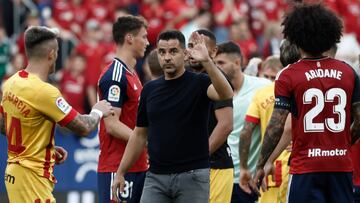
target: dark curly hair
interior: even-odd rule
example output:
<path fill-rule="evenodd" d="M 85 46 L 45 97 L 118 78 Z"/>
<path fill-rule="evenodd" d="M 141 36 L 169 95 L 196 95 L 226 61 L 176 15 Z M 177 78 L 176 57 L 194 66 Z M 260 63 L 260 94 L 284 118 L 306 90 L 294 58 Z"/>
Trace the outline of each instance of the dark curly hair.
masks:
<path fill-rule="evenodd" d="M 319 56 L 324 52 L 328 50 L 335 44 L 339 42 L 342 35 L 342 30 L 343 26 L 341 20 L 331 11 L 326 8 L 320 4 L 298 4 L 294 9 L 294 10 L 287 15 L 282 23 L 285 26 L 283 31 L 284 37 L 307 53 L 311 54 L 313 56 Z"/>

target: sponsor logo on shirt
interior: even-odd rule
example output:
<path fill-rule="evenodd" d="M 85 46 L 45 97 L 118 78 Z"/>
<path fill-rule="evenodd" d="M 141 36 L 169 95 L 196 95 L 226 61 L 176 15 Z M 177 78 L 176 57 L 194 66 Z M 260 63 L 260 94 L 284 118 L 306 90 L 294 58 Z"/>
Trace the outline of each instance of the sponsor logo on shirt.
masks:
<path fill-rule="evenodd" d="M 120 98 L 120 87 L 116 85 L 112 85 L 109 89 L 108 96 L 108 101 L 118 102 Z"/>
<path fill-rule="evenodd" d="M 66 101 L 63 97 L 58 97 L 56 100 L 56 104 L 57 106 L 63 113 L 68 114 L 70 112 L 71 108 L 71 107 Z"/>
<path fill-rule="evenodd" d="M 346 156 L 347 150 L 348 149 L 338 149 L 338 148 L 331 150 L 323 150 L 319 148 L 308 149 L 308 157 L 327 157 L 342 156 Z"/>

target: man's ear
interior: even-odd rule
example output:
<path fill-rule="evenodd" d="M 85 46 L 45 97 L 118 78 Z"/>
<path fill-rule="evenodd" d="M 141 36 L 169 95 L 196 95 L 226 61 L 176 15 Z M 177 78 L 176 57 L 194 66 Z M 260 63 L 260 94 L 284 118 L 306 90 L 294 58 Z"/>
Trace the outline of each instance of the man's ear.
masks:
<path fill-rule="evenodd" d="M 133 40 L 133 38 L 134 38 L 132 34 L 128 33 L 127 35 L 126 33 L 125 40 L 126 41 L 128 42 L 126 43 L 132 44 Z"/>
<path fill-rule="evenodd" d="M 188 48 L 184 49 L 184 61 L 188 61 L 190 57 L 190 54 L 188 49 L 186 49 Z"/>
<path fill-rule="evenodd" d="M 50 60 L 54 60 L 55 56 L 56 58 L 56 53 L 55 49 L 51 49 L 48 55 L 48 59 Z"/>
<path fill-rule="evenodd" d="M 210 54 L 210 56 L 213 60 L 215 58 L 218 50 L 217 46 L 215 46 L 211 51 Z"/>

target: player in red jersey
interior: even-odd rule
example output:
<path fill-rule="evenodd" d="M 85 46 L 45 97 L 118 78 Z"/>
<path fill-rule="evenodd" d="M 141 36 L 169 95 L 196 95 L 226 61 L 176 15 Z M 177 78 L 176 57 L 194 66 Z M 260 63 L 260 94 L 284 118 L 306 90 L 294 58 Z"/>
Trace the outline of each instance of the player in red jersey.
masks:
<path fill-rule="evenodd" d="M 283 22 L 284 28 L 284 37 L 294 44 L 299 47 L 302 59 L 279 72 L 275 82 L 275 108 L 267 128 L 254 182 L 259 184 L 263 176 L 267 176 L 268 172 L 263 169 L 265 163 L 276 146 L 281 136 L 287 115 L 291 112 L 292 118 L 292 130 L 293 150 L 291 155 L 288 202 L 353 202 L 352 185 L 352 172 L 353 168 L 351 159 L 350 146 L 360 137 L 360 101 L 359 78 L 351 67 L 345 63 L 322 55 L 340 40 L 342 28 L 341 22 L 334 13 L 328 10 L 321 5 L 309 5 L 303 4 L 295 7 L 293 11 L 287 15 Z M 253 189 L 258 190 L 254 184 Z M 353 125 L 350 124 L 353 118 Z"/>
<path fill-rule="evenodd" d="M 114 109 L 115 115 L 101 120 L 99 136 L 100 142 L 100 151 L 98 170 L 98 186 L 100 203 L 107 203 L 111 202 L 111 184 L 123 155 L 128 140 L 135 126 L 136 116 L 142 85 L 135 70 L 136 59 L 144 56 L 145 49 L 149 44 L 147 38 L 146 25 L 144 21 L 138 17 L 130 16 L 119 17 L 113 25 L 113 37 L 116 44 L 117 44 L 116 57 L 110 65 L 102 71 L 98 84 L 98 94 L 100 99 L 104 99 L 111 103 Z M 120 195 L 122 201 L 130 203 L 135 202 L 139 202 L 141 195 L 146 172 L 148 168 L 146 150 L 144 149 L 140 157 L 137 161 L 125 176 L 126 182 L 125 192 Z"/>

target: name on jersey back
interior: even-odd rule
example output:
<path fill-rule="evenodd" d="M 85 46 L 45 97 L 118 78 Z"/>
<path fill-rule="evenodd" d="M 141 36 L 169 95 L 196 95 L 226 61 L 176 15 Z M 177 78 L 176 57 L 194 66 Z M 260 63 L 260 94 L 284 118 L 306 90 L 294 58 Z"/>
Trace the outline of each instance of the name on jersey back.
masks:
<path fill-rule="evenodd" d="M 15 95 L 13 93 L 9 92 L 4 92 L 3 101 L 3 103 L 7 101 L 14 105 L 20 112 L 24 117 L 27 117 L 30 112 L 30 110 L 26 104 Z"/>
<path fill-rule="evenodd" d="M 312 70 L 305 72 L 305 74 L 307 81 L 309 81 L 316 78 L 333 78 L 339 80 L 341 80 L 342 75 L 342 71 L 337 70 L 333 69 L 315 69 L 317 70 Z"/>

